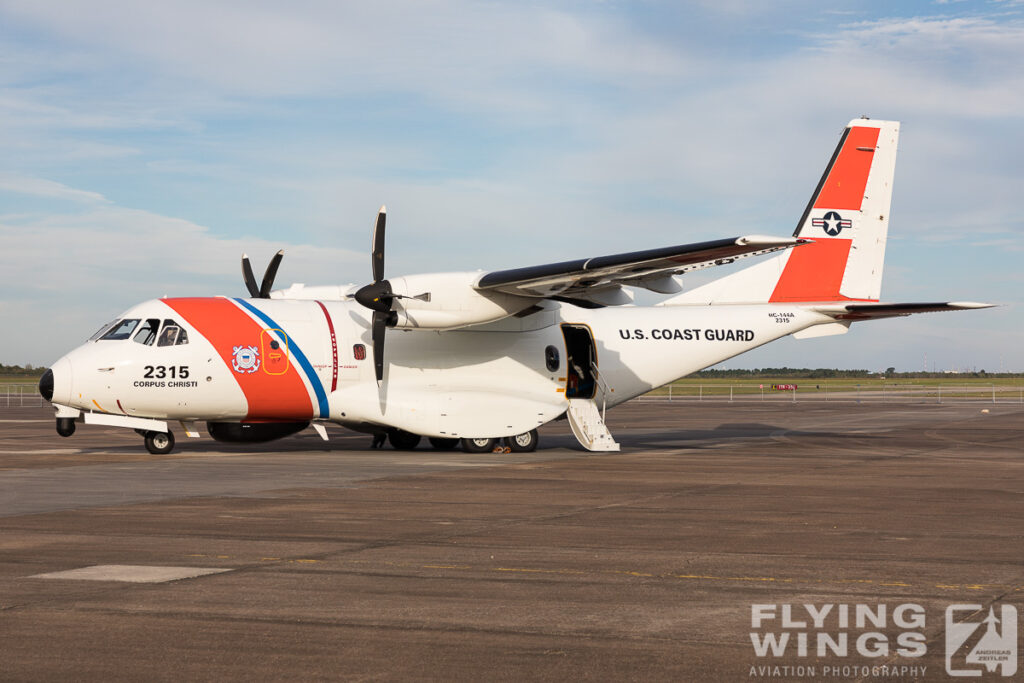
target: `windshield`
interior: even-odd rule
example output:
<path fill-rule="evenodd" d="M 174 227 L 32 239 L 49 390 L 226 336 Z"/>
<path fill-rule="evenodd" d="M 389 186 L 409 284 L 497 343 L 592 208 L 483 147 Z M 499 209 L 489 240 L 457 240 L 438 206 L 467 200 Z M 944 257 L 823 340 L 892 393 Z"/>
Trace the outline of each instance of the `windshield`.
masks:
<path fill-rule="evenodd" d="M 171 319 L 165 319 L 163 328 L 160 335 L 157 345 L 161 347 L 188 344 L 188 337 L 186 331 L 177 324 L 177 322 Z"/>
<path fill-rule="evenodd" d="M 135 334 L 134 341 L 144 345 L 152 345 L 156 337 L 160 323 L 160 319 L 148 319 L 139 327 L 139 331 Z"/>
<path fill-rule="evenodd" d="M 129 338 L 139 322 L 139 319 L 123 319 L 112 325 L 108 331 L 100 337 L 100 340 L 124 340 Z"/>
<path fill-rule="evenodd" d="M 98 339 L 112 327 L 120 321 L 114 320 L 106 323 L 98 329 L 96 333 L 91 336 L 88 341 L 94 341 Z"/>

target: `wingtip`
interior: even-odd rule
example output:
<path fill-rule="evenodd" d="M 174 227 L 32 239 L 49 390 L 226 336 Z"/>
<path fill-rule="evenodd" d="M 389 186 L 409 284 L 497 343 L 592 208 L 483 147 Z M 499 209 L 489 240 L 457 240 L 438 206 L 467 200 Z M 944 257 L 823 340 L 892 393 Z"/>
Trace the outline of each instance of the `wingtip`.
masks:
<path fill-rule="evenodd" d="M 957 308 L 968 309 L 981 309 L 994 307 L 998 306 L 995 304 L 981 302 L 959 301 L 957 302 L 949 302 L 949 306 Z"/>
<path fill-rule="evenodd" d="M 381 205 L 379 212 L 381 214 L 386 214 L 387 212 L 387 210 L 386 205 Z"/>

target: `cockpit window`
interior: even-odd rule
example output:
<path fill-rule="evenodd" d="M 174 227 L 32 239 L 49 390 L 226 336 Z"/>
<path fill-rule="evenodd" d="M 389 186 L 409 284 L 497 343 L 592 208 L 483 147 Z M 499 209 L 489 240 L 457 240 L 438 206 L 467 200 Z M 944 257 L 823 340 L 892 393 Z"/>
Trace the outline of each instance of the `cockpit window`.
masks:
<path fill-rule="evenodd" d="M 146 319 L 143 323 L 133 338 L 135 342 L 146 345 L 152 345 L 156 339 L 157 333 L 160 323 L 160 319 Z"/>
<path fill-rule="evenodd" d="M 112 325 L 108 331 L 100 337 L 100 340 L 124 340 L 129 338 L 141 320 L 138 319 L 123 319 Z"/>
<path fill-rule="evenodd" d="M 94 341 L 100 338 L 116 324 L 120 321 L 118 320 L 114 320 L 106 323 L 98 329 L 96 333 L 91 336 L 88 341 Z"/>
<path fill-rule="evenodd" d="M 188 343 L 188 337 L 186 331 L 181 327 L 173 319 L 164 319 L 163 328 L 160 334 L 159 340 L 157 345 L 160 347 L 178 345 L 183 345 Z"/>

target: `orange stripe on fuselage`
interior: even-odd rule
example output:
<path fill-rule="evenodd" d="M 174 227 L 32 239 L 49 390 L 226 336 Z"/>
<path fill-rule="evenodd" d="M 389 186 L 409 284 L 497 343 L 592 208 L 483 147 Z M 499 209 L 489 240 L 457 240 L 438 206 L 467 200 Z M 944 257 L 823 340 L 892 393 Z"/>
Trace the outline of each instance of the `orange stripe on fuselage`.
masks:
<path fill-rule="evenodd" d="M 850 239 L 833 239 L 817 240 L 813 243 L 800 246 L 791 251 L 784 270 L 770 298 L 770 302 L 803 302 L 844 300 L 848 298 L 840 294 L 840 289 L 852 243 Z"/>
<path fill-rule="evenodd" d="M 879 128 L 854 126 L 850 129 L 842 148 L 814 204 L 814 209 L 860 210 L 879 134 Z M 866 148 L 872 151 L 866 151 L 857 148 Z"/>
<path fill-rule="evenodd" d="M 222 298 L 177 298 L 161 300 L 177 312 L 193 327 L 212 344 L 243 392 L 248 402 L 247 419 L 271 420 L 310 419 L 313 414 L 313 404 L 297 368 L 293 365 L 282 374 L 272 375 L 261 371 L 240 373 L 233 370 L 234 348 L 241 346 L 261 348 L 261 334 L 263 327 L 232 301 Z"/>

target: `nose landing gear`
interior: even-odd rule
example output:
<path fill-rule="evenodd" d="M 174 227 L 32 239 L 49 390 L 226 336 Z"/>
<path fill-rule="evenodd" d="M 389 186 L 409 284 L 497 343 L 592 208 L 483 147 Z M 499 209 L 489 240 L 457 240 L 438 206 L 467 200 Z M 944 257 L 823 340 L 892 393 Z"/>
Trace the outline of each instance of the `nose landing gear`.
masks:
<path fill-rule="evenodd" d="M 76 427 L 74 418 L 56 418 L 56 432 L 63 437 L 69 437 L 74 434 Z"/>
<path fill-rule="evenodd" d="M 144 441 L 146 448 L 151 454 L 158 455 L 168 454 L 172 451 L 175 444 L 173 433 L 169 432 L 161 432 L 147 431 L 144 435 Z"/>

